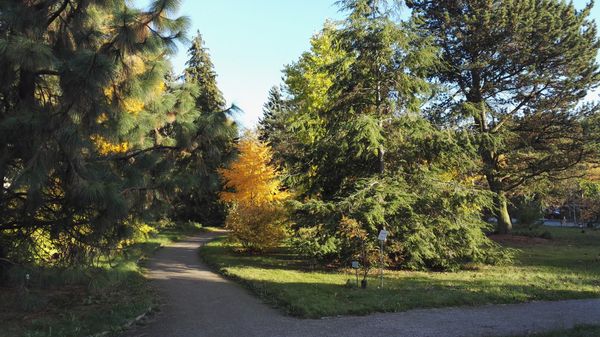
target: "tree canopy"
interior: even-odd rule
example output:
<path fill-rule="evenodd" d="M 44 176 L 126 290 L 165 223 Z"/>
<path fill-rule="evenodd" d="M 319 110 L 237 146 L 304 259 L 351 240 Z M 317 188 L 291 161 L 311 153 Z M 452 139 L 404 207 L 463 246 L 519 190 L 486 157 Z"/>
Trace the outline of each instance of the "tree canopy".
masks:
<path fill-rule="evenodd" d="M 592 2 L 578 12 L 573 4 L 557 0 L 497 1 L 444 1 L 410 0 L 406 2 L 413 11 L 413 21 L 422 29 L 427 31 L 441 50 L 441 63 L 432 76 L 448 89 L 429 110 L 429 118 L 446 126 L 466 130 L 478 148 L 481 164 L 480 172 L 486 179 L 487 185 L 495 194 L 495 211 L 501 232 L 509 232 L 513 224 L 507 208 L 507 198 L 509 194 L 522 191 L 538 180 L 559 179 L 576 171 L 578 165 L 596 155 L 597 133 L 592 133 L 585 125 L 587 118 L 598 113 L 597 105 L 581 103 L 587 94 L 599 84 L 600 76 L 596 59 L 600 45 L 596 25 L 590 18 Z"/>
<path fill-rule="evenodd" d="M 422 116 L 421 111 L 437 88 L 427 80 L 437 63 L 439 53 L 431 38 L 413 23 L 394 21 L 395 7 L 384 2 L 370 1 L 341 1 L 341 8 L 349 14 L 345 21 L 328 23 L 311 41 L 311 50 L 303 54 L 298 61 L 285 69 L 286 111 L 278 116 L 286 131 L 274 148 L 276 157 L 281 158 L 287 178 L 285 183 L 301 196 L 294 202 L 295 242 L 301 254 L 345 263 L 361 254 L 355 249 L 368 249 L 376 244 L 376 233 L 384 227 L 390 231 L 388 261 L 391 265 L 417 269 L 424 268 L 453 269 L 465 261 L 492 261 L 503 256 L 482 232 L 487 226 L 480 218 L 482 209 L 489 206 L 489 195 L 469 178 L 473 173 L 476 150 L 460 130 L 440 129 Z M 359 231 L 364 242 L 357 246 L 354 239 Z"/>
<path fill-rule="evenodd" d="M 189 20 L 185 17 L 174 17 L 179 1 L 153 0 L 146 9 L 133 8 L 127 1 L 43 1 L 3 2 L 0 6 L 0 101 L 0 219 L 0 253 L 16 261 L 46 258 L 51 255 L 63 263 L 88 263 L 96 256 L 110 252 L 146 221 L 156 220 L 169 214 L 170 200 L 176 197 L 188 176 L 212 169 L 210 165 L 195 165 L 183 173 L 180 164 L 192 157 L 205 157 L 224 146 L 203 141 L 201 113 L 196 104 L 204 88 L 169 78 L 170 66 L 165 57 L 174 52 L 176 41 L 184 42 Z"/>

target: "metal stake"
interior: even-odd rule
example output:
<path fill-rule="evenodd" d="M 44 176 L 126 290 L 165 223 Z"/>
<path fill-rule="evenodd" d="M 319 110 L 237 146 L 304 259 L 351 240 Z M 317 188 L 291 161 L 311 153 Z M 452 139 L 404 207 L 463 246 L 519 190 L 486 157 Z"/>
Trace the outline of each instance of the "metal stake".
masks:
<path fill-rule="evenodd" d="M 383 268 L 384 260 L 383 256 L 384 250 L 384 242 L 382 239 L 380 242 L 380 288 L 383 288 Z"/>

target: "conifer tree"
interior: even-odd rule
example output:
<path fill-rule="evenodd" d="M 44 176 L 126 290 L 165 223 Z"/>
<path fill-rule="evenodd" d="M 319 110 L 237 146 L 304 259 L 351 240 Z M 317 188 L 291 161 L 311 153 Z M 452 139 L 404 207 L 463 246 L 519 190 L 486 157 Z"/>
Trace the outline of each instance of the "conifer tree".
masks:
<path fill-rule="evenodd" d="M 435 59 L 435 50 L 410 27 L 392 20 L 392 10 L 385 1 L 349 0 L 339 2 L 341 8 L 349 13 L 348 18 L 337 27 L 329 26 L 314 40 L 313 53 L 304 55 L 299 63 L 286 69 L 288 89 L 301 102 L 297 105 L 307 112 L 304 119 L 291 123 L 293 127 L 309 127 L 313 133 L 308 139 L 310 147 L 302 150 L 303 158 L 298 158 L 301 170 L 312 170 L 308 190 L 312 193 L 321 193 L 326 199 L 333 198 L 346 182 L 357 177 L 368 177 L 385 173 L 386 140 L 393 120 L 400 114 L 419 111 L 420 103 L 429 90 L 425 75 Z"/>
<path fill-rule="evenodd" d="M 269 91 L 267 100 L 263 107 L 263 117 L 259 120 L 258 129 L 259 139 L 262 141 L 271 143 L 271 147 L 275 141 L 276 143 L 276 133 L 282 129 L 283 115 L 285 108 L 285 102 L 280 87 L 274 85 Z"/>
<path fill-rule="evenodd" d="M 580 104 L 587 92 L 600 84 L 600 76 L 596 59 L 600 45 L 595 24 L 590 18 L 591 3 L 579 12 L 572 4 L 557 0 L 507 0 L 503 1 L 456 0 L 411 0 L 406 2 L 413 11 L 414 22 L 430 34 L 442 51 L 442 65 L 434 76 L 449 89 L 431 112 L 430 118 L 447 126 L 469 132 L 478 149 L 481 164 L 480 173 L 486 178 L 488 187 L 495 195 L 495 211 L 499 232 L 506 233 L 513 227 L 508 209 L 508 197 L 541 180 L 561 179 L 573 173 L 578 165 L 594 154 L 589 142 L 597 142 L 597 136 L 589 133 L 583 123 L 586 116 L 598 114 L 597 106 Z"/>
<path fill-rule="evenodd" d="M 183 88 L 165 93 L 164 75 L 169 67 L 163 57 L 174 50 L 176 40 L 182 38 L 188 23 L 187 18 L 172 18 L 171 14 L 177 10 L 178 1 L 166 0 L 152 1 L 144 11 L 131 7 L 124 1 L 7 1 L 0 3 L 0 164 L 0 240 L 17 260 L 41 255 L 40 240 L 52 243 L 60 259 L 66 263 L 80 263 L 88 261 L 96 254 L 107 252 L 128 236 L 139 221 L 156 213 L 151 205 L 164 199 L 171 186 L 169 181 L 160 177 L 171 167 L 169 158 L 185 149 L 183 134 L 168 134 L 174 116 L 183 123 L 194 118 Z"/>
<path fill-rule="evenodd" d="M 186 82 L 190 83 L 194 83 L 199 87 L 199 92 L 196 98 L 196 108 L 203 112 L 207 113 L 220 111 L 225 109 L 225 101 L 222 94 L 217 85 L 216 74 L 208 50 L 205 46 L 200 32 L 197 32 L 188 51 L 189 58 L 187 62 L 184 77 Z"/>
<path fill-rule="evenodd" d="M 468 139 L 454 130 L 439 129 L 420 115 L 423 104 L 435 88 L 427 80 L 432 68 L 436 66 L 438 50 L 424 32 L 410 23 L 397 22 L 393 18 L 394 6 L 386 1 L 349 0 L 338 2 L 349 15 L 343 22 L 326 25 L 323 31 L 313 38 L 310 51 L 302 55 L 299 61 L 285 68 L 286 91 L 290 94 L 286 124 L 291 138 L 275 150 L 282 151 L 286 170 L 290 177 L 285 183 L 296 189 L 301 198 L 295 204 L 294 224 L 301 253 L 314 257 L 347 263 L 356 253 L 351 231 L 360 230 L 363 247 L 376 246 L 377 232 L 384 227 L 392 233 L 388 242 L 388 259 L 396 266 L 418 269 L 428 268 L 453 269 L 467 261 L 488 262 L 504 256 L 482 232 L 487 225 L 480 218 L 482 207 L 490 204 L 488 195 L 469 181 L 475 152 Z"/>
<path fill-rule="evenodd" d="M 185 83 L 194 88 L 194 110 L 199 114 L 193 124 L 195 149 L 190 155 L 182 158 L 178 161 L 179 175 L 182 179 L 180 183 L 181 190 L 175 203 L 174 215 L 179 219 L 197 221 L 207 225 L 221 225 L 225 218 L 223 205 L 219 203 L 218 193 L 221 189 L 221 184 L 218 176 L 217 169 L 225 165 L 231 158 L 234 153 L 235 140 L 237 136 L 237 127 L 230 114 L 236 107 L 226 109 L 223 96 L 217 85 L 215 72 L 210 56 L 198 31 L 188 51 L 189 59 L 186 63 L 187 67 L 184 74 Z"/>

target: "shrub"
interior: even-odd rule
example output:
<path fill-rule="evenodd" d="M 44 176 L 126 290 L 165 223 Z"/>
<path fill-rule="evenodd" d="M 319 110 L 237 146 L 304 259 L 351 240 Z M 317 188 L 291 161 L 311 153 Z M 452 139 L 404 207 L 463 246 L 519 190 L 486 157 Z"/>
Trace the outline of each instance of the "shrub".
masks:
<path fill-rule="evenodd" d="M 515 214 L 517 219 L 517 223 L 522 226 L 535 225 L 543 216 L 543 210 L 541 205 L 538 200 L 529 198 L 524 196 L 520 196 L 513 201 L 515 208 Z"/>
<path fill-rule="evenodd" d="M 550 240 L 553 238 L 552 233 L 547 230 L 545 230 L 542 226 L 538 225 L 530 225 L 528 226 L 516 226 L 513 230 L 511 234 L 517 236 L 521 236 L 533 238 L 541 238 Z"/>
<path fill-rule="evenodd" d="M 325 235 L 325 229 L 321 224 L 313 227 L 301 228 L 297 230 L 291 240 L 291 245 L 295 252 L 301 256 L 309 260 L 313 268 L 317 263 L 319 261 L 329 259 L 338 252 L 339 240 L 334 237 Z"/>
<path fill-rule="evenodd" d="M 500 263 L 509 260 L 511 255 L 485 236 L 484 231 L 489 225 L 480 219 L 481 210 L 490 205 L 490 199 L 487 193 L 467 186 L 446 183 L 437 177 L 424 175 L 416 177 L 409 182 L 397 176 L 360 180 L 354 183 L 353 187 L 354 192 L 343 198 L 330 202 L 313 199 L 302 203 L 295 203 L 295 218 L 297 228 L 313 228 L 321 225 L 324 238 L 319 242 L 325 242 L 325 238 L 337 238 L 337 257 L 339 262 L 346 263 L 357 256 L 357 238 L 361 237 L 368 251 L 370 246 L 377 248 L 377 233 L 384 227 L 390 232 L 386 244 L 386 260 L 389 265 L 399 268 L 415 269 L 455 270 L 468 263 Z"/>
<path fill-rule="evenodd" d="M 265 204 L 253 206 L 234 204 L 230 209 L 224 226 L 231 231 L 230 239 L 241 244 L 244 249 L 249 251 L 260 252 L 277 247 L 287 236 L 287 215 L 285 209 L 280 205 L 273 205 Z"/>

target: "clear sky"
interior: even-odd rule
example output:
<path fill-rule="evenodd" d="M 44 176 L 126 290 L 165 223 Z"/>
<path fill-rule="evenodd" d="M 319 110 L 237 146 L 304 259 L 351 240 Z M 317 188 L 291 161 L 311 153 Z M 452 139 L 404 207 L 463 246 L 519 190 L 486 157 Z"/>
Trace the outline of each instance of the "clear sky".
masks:
<path fill-rule="evenodd" d="M 309 48 L 309 40 L 312 35 L 319 31 L 326 19 L 339 19 L 343 17 L 334 5 L 335 0 L 182 0 L 182 7 L 179 14 L 188 16 L 192 23 L 190 38 L 199 29 L 210 52 L 218 77 L 218 84 L 229 104 L 234 103 L 244 111 L 237 118 L 245 127 L 253 127 L 262 114 L 262 106 L 266 99 L 269 88 L 281 82 L 281 71 L 285 65 L 297 60 L 300 55 Z M 183 46 L 172 60 L 175 70 L 179 73 L 185 66 L 187 46 Z M 600 1 L 596 2 L 593 14 L 595 20 L 600 23 Z M 576 6 L 581 9 L 588 0 L 574 0 Z M 135 2 L 141 6 L 149 0 L 139 0 Z"/>

